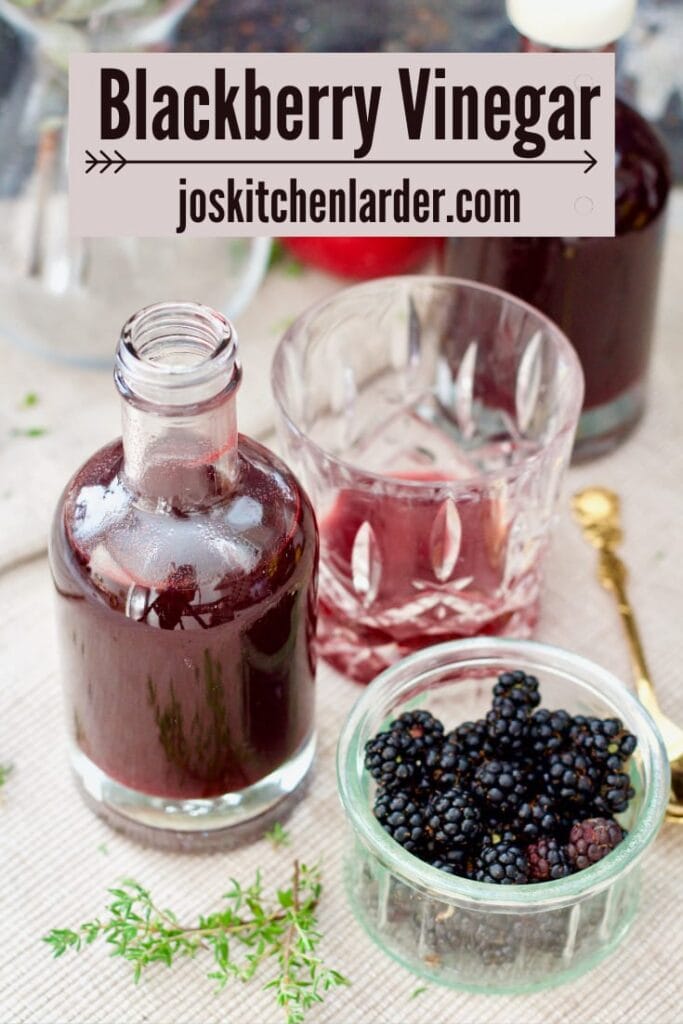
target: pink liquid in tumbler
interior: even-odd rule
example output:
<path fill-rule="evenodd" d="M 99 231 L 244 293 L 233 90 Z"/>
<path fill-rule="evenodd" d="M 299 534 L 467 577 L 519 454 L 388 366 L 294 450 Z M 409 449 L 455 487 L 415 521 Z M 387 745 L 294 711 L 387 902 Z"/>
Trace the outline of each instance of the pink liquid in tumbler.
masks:
<path fill-rule="evenodd" d="M 395 474 L 392 478 L 425 485 L 412 489 L 399 486 L 395 494 L 374 495 L 362 490 L 341 490 L 330 512 L 321 521 L 323 576 L 320 604 L 320 651 L 328 662 L 365 683 L 394 660 L 428 644 L 481 633 L 527 635 L 536 621 L 542 545 L 534 545 L 532 560 L 522 559 L 516 571 L 511 501 L 491 493 L 472 466 L 468 485 L 453 493 L 454 477 L 438 470 Z"/>

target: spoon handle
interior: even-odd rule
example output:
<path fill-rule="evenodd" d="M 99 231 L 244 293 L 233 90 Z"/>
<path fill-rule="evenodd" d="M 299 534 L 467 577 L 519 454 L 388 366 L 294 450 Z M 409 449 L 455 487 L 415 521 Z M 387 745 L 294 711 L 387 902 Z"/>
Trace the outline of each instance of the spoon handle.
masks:
<path fill-rule="evenodd" d="M 626 591 L 626 569 L 620 558 L 608 547 L 600 548 L 599 572 L 600 580 L 604 587 L 612 592 L 615 597 L 626 637 L 638 695 L 641 702 L 654 717 L 660 717 L 661 711 L 652 682 L 634 612 Z"/>

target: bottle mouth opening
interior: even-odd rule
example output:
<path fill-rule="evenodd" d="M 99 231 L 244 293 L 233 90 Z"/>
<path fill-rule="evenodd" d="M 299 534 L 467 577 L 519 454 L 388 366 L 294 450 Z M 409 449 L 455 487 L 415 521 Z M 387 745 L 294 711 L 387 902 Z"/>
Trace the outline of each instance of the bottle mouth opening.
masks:
<path fill-rule="evenodd" d="M 186 406 L 212 399 L 238 386 L 241 373 L 237 356 L 237 337 L 233 326 L 219 313 L 199 303 L 156 303 L 135 313 L 124 325 L 117 349 L 115 376 L 117 386 L 125 398 L 140 403 Z"/>

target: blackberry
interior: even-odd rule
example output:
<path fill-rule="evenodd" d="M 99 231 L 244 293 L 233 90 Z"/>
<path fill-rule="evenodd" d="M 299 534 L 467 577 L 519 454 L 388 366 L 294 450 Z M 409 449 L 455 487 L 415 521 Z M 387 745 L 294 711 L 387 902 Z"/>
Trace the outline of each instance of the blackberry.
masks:
<path fill-rule="evenodd" d="M 474 876 L 477 881 L 501 884 L 526 884 L 529 879 L 529 864 L 526 854 L 522 848 L 513 843 L 501 841 L 500 843 L 483 847 L 475 862 L 474 869 Z"/>
<path fill-rule="evenodd" d="M 431 788 L 431 773 L 443 741 L 443 725 L 427 711 L 413 711 L 405 713 L 390 723 L 389 730 L 379 733 L 365 744 L 365 766 L 381 787 L 389 791 L 403 791 L 416 788 Z"/>
<path fill-rule="evenodd" d="M 518 704 L 508 698 L 499 698 L 492 709 L 486 714 L 487 732 L 492 744 L 500 753 L 506 756 L 517 756 L 522 752 L 526 744 L 529 715 L 529 710 L 527 706 Z"/>
<path fill-rule="evenodd" d="M 493 707 L 500 699 L 508 699 L 518 706 L 531 710 L 540 704 L 539 684 L 537 678 L 518 670 L 517 671 L 502 673 L 498 678 L 493 690 Z"/>
<path fill-rule="evenodd" d="M 402 733 L 386 731 L 378 734 L 366 743 L 364 765 L 381 788 L 390 791 L 409 788 L 421 771 L 421 766 L 415 763 L 410 752 L 410 737 Z"/>
<path fill-rule="evenodd" d="M 630 776 L 623 772 L 608 772 L 603 778 L 599 792 L 593 802 L 594 809 L 602 816 L 609 817 L 627 810 L 631 798 L 636 794 L 632 786 Z"/>
<path fill-rule="evenodd" d="M 519 755 L 524 748 L 530 716 L 533 710 L 539 704 L 538 680 L 520 671 L 501 673 L 494 688 L 492 707 L 486 716 L 487 730 L 491 742 L 497 751 L 506 756 Z"/>
<path fill-rule="evenodd" d="M 471 878 L 473 869 L 473 856 L 470 850 L 463 847 L 445 850 L 440 850 L 432 856 L 428 858 L 428 863 L 446 873 L 463 877 Z"/>
<path fill-rule="evenodd" d="M 493 748 L 488 737 L 486 721 L 482 718 L 475 721 L 467 721 L 454 728 L 446 737 L 446 741 L 455 745 L 474 763 L 478 764 L 487 757 L 493 754 Z"/>
<path fill-rule="evenodd" d="M 543 792 L 520 805 L 510 825 L 518 838 L 528 843 L 533 842 L 543 836 L 566 837 L 571 822 L 563 815 L 554 799 Z"/>
<path fill-rule="evenodd" d="M 619 718 L 601 719 L 593 717 L 575 716 L 569 735 L 574 747 L 582 752 L 594 762 L 604 764 L 609 770 L 618 771 L 635 750 L 637 743 L 636 737 L 625 729 Z"/>
<path fill-rule="evenodd" d="M 485 720 L 464 722 L 446 735 L 433 770 L 433 777 L 440 789 L 444 790 L 456 787 L 463 788 L 469 784 L 476 768 L 485 758 L 493 756 L 493 749 L 488 736 Z"/>
<path fill-rule="evenodd" d="M 575 823 L 570 832 L 567 852 L 569 861 L 578 872 L 598 862 L 616 847 L 624 837 L 625 833 L 617 822 L 609 818 L 591 818 Z"/>
<path fill-rule="evenodd" d="M 543 881 L 560 879 L 572 873 L 572 868 L 566 848 L 555 838 L 542 836 L 527 848 L 527 855 L 529 863 L 529 873 L 531 881 Z"/>
<path fill-rule="evenodd" d="M 533 713 L 530 719 L 527 731 L 529 749 L 536 756 L 542 758 L 563 749 L 573 721 L 568 712 L 561 710 L 551 711 L 544 708 L 540 708 Z"/>
<path fill-rule="evenodd" d="M 457 741 L 453 742 L 448 736 L 436 756 L 431 771 L 432 777 L 440 789 L 445 790 L 467 785 L 474 771 L 477 762 L 476 758 L 471 757 L 468 753 Z"/>
<path fill-rule="evenodd" d="M 518 837 L 516 832 L 508 825 L 504 823 L 495 821 L 493 822 L 489 821 L 487 829 L 482 837 L 481 848 L 482 849 L 488 846 L 497 845 L 502 842 L 509 843 L 518 844 Z"/>
<path fill-rule="evenodd" d="M 543 777 L 549 795 L 572 807 L 584 807 L 589 805 L 597 794 L 602 780 L 600 771 L 586 756 L 577 751 L 569 750 L 551 754 Z"/>
<path fill-rule="evenodd" d="M 389 731 L 394 732 L 406 733 L 414 743 L 412 749 L 416 752 L 441 744 L 443 740 L 444 727 L 442 723 L 425 710 L 417 710 L 404 713 L 390 723 Z"/>
<path fill-rule="evenodd" d="M 483 762 L 476 770 L 472 784 L 472 791 L 485 812 L 497 819 L 510 817 L 529 796 L 527 775 L 516 763 L 499 760 L 489 760 Z"/>
<path fill-rule="evenodd" d="M 436 796 L 428 805 L 425 816 L 426 831 L 435 850 L 471 846 L 479 839 L 482 830 L 480 813 L 471 796 L 461 790 L 453 789 Z"/>
<path fill-rule="evenodd" d="M 405 794 L 380 793 L 377 798 L 374 807 L 375 816 L 384 829 L 394 840 L 411 853 L 418 853 L 425 843 L 424 812 L 418 803 Z"/>

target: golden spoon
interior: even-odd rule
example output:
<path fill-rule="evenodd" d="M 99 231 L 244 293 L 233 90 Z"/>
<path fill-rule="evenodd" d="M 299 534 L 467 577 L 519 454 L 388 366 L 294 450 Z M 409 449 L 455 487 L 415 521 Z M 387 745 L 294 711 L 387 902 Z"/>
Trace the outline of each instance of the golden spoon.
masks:
<path fill-rule="evenodd" d="M 614 492 L 602 487 L 590 487 L 574 495 L 571 507 L 585 537 L 599 552 L 598 577 L 603 586 L 614 594 L 625 631 L 639 699 L 657 724 L 665 744 L 671 767 L 672 786 L 666 818 L 683 824 L 683 730 L 662 713 L 647 665 L 633 610 L 626 592 L 627 571 L 624 564 L 613 549 L 622 541 L 619 498 Z"/>

